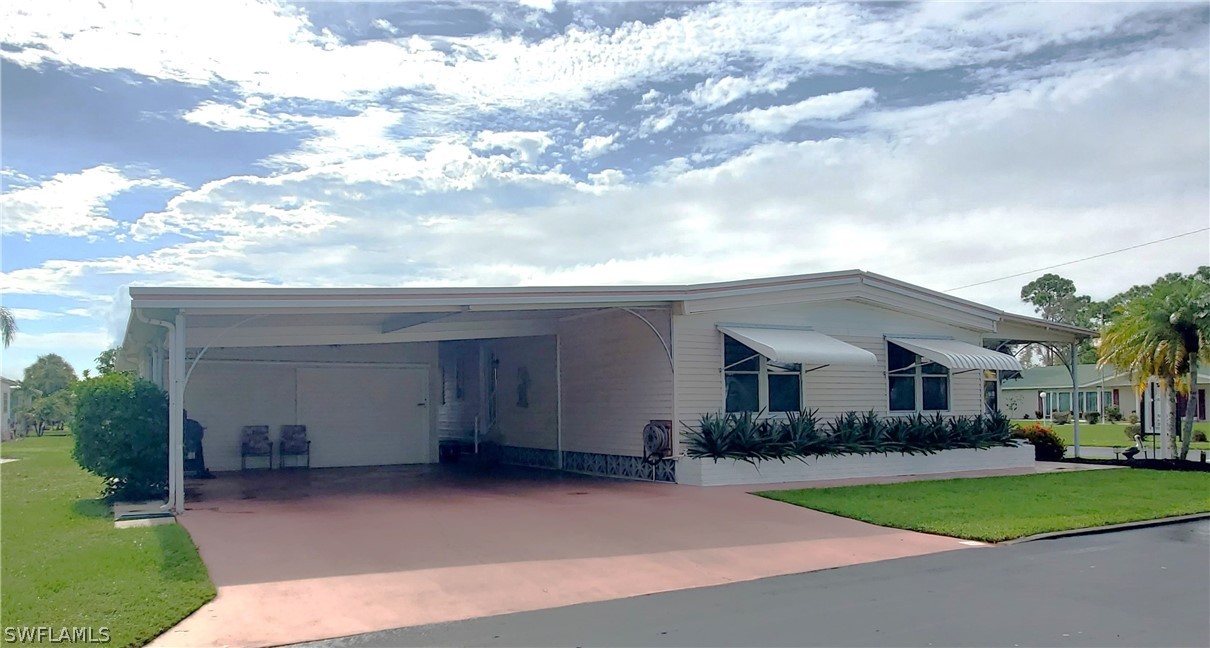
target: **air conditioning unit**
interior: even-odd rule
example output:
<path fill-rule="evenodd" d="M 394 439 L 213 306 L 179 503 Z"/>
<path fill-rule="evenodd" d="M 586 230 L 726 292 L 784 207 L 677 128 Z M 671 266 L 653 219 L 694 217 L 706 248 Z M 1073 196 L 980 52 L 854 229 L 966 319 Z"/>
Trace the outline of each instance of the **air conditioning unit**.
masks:
<path fill-rule="evenodd" d="M 643 444 L 645 462 L 655 463 L 662 459 L 672 457 L 672 420 L 651 420 L 643 429 Z"/>

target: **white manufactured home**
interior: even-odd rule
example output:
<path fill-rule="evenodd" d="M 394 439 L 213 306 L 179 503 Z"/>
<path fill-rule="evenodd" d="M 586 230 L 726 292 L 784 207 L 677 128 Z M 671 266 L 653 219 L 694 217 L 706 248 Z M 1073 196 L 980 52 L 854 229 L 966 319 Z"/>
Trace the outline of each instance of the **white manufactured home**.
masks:
<path fill-rule="evenodd" d="M 180 457 L 184 410 L 205 427 L 205 460 L 212 471 L 240 469 L 240 429 L 250 425 L 306 425 L 313 468 L 438 462 L 443 442 L 496 442 L 504 462 L 633 479 L 703 483 L 677 467 L 685 459 L 678 432 L 704 414 L 728 411 L 782 412 L 816 408 L 823 419 L 850 411 L 904 414 L 976 415 L 999 408 L 1001 372 L 1021 369 L 1015 358 L 1000 351 L 1020 342 L 1074 343 L 1091 335 L 1087 330 L 1016 315 L 875 274 L 853 271 L 694 285 L 513 288 L 355 289 L 131 288 L 132 307 L 121 362 L 164 387 L 170 395 L 172 457 Z M 183 507 L 183 466 L 170 459 L 171 506 Z"/>

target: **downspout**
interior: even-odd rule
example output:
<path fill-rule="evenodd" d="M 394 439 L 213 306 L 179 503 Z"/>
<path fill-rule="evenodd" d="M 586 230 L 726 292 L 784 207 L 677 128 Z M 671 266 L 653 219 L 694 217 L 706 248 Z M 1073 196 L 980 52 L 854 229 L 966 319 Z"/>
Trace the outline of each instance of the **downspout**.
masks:
<path fill-rule="evenodd" d="M 178 337 L 179 325 L 183 323 L 183 314 L 178 312 L 175 323 L 148 318 L 136 308 L 133 313 L 141 322 L 165 328 L 170 346 L 170 353 L 168 358 L 170 373 L 169 387 L 168 464 L 168 496 L 166 506 L 173 514 L 180 514 L 183 510 L 183 464 L 182 460 L 183 432 L 183 408 L 180 377 L 183 369 L 184 352 L 177 352 L 184 347 L 183 335 Z"/>

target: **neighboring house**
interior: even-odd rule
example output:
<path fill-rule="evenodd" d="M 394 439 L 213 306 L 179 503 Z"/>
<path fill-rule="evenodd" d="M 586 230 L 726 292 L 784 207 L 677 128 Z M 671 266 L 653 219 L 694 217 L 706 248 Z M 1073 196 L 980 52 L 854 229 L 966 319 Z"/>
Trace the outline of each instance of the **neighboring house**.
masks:
<path fill-rule="evenodd" d="M 205 457 L 211 470 L 238 469 L 240 426 L 305 424 L 311 437 L 312 467 L 436 462 L 442 437 L 495 440 L 505 462 L 622 477 L 675 481 L 681 430 L 708 412 L 817 410 L 823 420 L 848 411 L 906 414 L 976 415 L 999 408 L 998 372 L 1021 369 L 1015 357 L 993 350 L 1024 342 L 1074 343 L 1093 335 L 1090 331 L 1009 313 L 882 276 L 854 271 L 695 285 L 513 288 L 287 289 L 131 288 L 132 312 L 122 347 L 121 368 L 135 369 L 169 389 L 172 413 L 170 440 L 179 449 L 183 407 L 205 427 Z M 182 469 L 174 463 L 171 504 L 179 510 L 183 500 Z"/>
<path fill-rule="evenodd" d="M 18 419 L 19 413 L 23 411 L 30 405 L 31 395 L 30 391 L 21 387 L 20 381 L 0 377 L 0 426 L 0 440 L 12 440 L 21 424 Z"/>
<path fill-rule="evenodd" d="M 6 441 L 14 438 L 15 431 L 14 408 L 14 391 L 19 389 L 18 381 L 0 377 L 0 441 Z"/>
<path fill-rule="evenodd" d="M 1001 384 L 1001 411 L 1014 419 L 1043 417 L 1049 419 L 1053 411 L 1072 412 L 1073 387 L 1071 374 L 1065 365 L 1028 368 L 1019 373 L 1019 377 L 1005 379 Z M 1092 364 L 1081 364 L 1077 369 L 1079 391 L 1078 402 L 1081 412 L 1097 412 L 1103 415 L 1107 408 L 1117 405 L 1124 417 L 1141 412 L 1141 400 L 1138 377 L 1128 372 L 1120 372 L 1111 366 L 1100 368 Z M 1206 394 L 1210 387 L 1210 370 L 1200 372 L 1196 391 L 1198 420 L 1206 421 Z M 1182 416 L 1185 411 L 1184 396 L 1178 397 L 1178 411 Z"/>

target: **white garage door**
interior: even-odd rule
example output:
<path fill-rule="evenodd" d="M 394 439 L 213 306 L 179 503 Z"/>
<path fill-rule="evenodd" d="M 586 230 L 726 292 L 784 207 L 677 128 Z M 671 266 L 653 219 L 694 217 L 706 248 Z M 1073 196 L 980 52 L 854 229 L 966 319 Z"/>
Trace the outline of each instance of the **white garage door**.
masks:
<path fill-rule="evenodd" d="M 297 421 L 306 425 L 311 443 L 311 464 L 315 467 L 424 463 L 429 461 L 430 446 L 427 405 L 427 370 L 421 369 L 350 367 L 298 368 L 297 373 Z"/>

